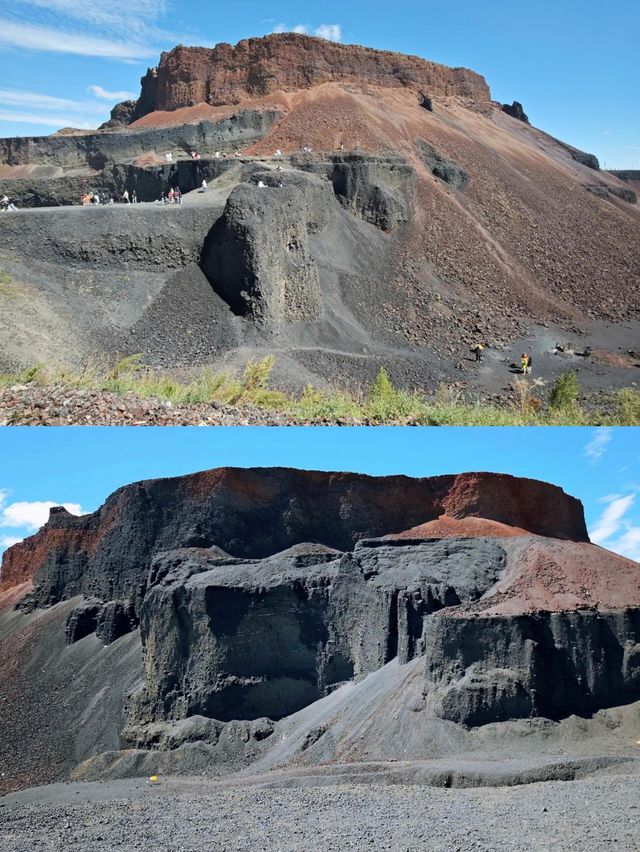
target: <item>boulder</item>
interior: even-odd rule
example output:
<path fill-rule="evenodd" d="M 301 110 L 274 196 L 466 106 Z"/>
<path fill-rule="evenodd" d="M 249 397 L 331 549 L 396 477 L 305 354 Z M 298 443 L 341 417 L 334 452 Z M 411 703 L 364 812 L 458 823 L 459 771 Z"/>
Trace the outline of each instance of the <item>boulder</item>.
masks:
<path fill-rule="evenodd" d="M 502 111 L 514 118 L 525 123 L 530 123 L 527 115 L 524 111 L 522 104 L 516 101 L 514 101 L 512 105 L 504 104 L 502 106 Z"/>
<path fill-rule="evenodd" d="M 239 185 L 230 194 L 224 212 L 207 237 L 203 248 L 201 266 L 216 291 L 237 315 L 250 317 L 258 326 L 273 327 L 280 323 L 316 319 L 323 311 L 318 268 L 312 256 L 309 241 L 310 235 L 325 229 L 334 200 L 329 183 L 311 175 L 289 175 L 281 187 L 271 176 L 257 174 L 256 181 Z M 266 185 L 262 188 L 256 184 L 259 179 Z"/>
<path fill-rule="evenodd" d="M 445 157 L 434 149 L 429 143 L 422 139 L 418 139 L 416 143 L 419 152 L 423 160 L 434 176 L 438 178 L 456 189 L 463 189 L 469 180 L 469 176 L 465 169 L 460 166 L 454 161 Z"/>

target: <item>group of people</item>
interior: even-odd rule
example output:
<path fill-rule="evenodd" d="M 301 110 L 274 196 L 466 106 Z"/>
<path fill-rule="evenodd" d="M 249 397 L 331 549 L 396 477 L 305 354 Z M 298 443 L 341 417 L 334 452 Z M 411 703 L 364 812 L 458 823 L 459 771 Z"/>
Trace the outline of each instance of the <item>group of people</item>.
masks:
<path fill-rule="evenodd" d="M 166 199 L 164 203 L 181 205 L 183 198 L 181 191 L 179 187 L 172 187 L 167 194 Z"/>
<path fill-rule="evenodd" d="M 80 198 L 80 203 L 82 206 L 103 205 L 113 205 L 115 202 L 114 198 L 108 193 L 103 193 L 101 194 L 97 191 L 92 191 L 82 195 Z"/>
<path fill-rule="evenodd" d="M 0 198 L 0 210 L 4 212 L 15 211 L 18 209 L 10 200 L 8 196 L 2 195 Z"/>
<path fill-rule="evenodd" d="M 127 204 L 131 203 L 132 204 L 137 204 L 138 200 L 136 190 L 133 190 L 131 194 L 129 192 L 126 188 L 123 193 L 122 198 L 123 203 Z"/>
<path fill-rule="evenodd" d="M 521 356 L 520 361 L 521 371 L 523 375 L 531 374 L 532 370 L 532 356 L 524 352 Z M 482 343 L 478 343 L 473 347 L 472 351 L 475 355 L 476 362 L 480 362 L 483 360 L 484 346 Z"/>

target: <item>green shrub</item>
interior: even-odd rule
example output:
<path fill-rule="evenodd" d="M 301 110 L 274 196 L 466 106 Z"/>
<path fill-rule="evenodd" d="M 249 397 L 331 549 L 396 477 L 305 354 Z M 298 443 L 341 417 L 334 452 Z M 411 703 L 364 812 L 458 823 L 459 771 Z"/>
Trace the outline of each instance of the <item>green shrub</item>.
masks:
<path fill-rule="evenodd" d="M 617 424 L 623 426 L 640 426 L 640 392 L 630 388 L 626 388 L 618 392 L 617 397 Z"/>
<path fill-rule="evenodd" d="M 551 389 L 549 403 L 552 410 L 561 411 L 577 407 L 577 402 L 580 391 L 580 386 L 574 371 L 569 371 L 556 379 Z"/>

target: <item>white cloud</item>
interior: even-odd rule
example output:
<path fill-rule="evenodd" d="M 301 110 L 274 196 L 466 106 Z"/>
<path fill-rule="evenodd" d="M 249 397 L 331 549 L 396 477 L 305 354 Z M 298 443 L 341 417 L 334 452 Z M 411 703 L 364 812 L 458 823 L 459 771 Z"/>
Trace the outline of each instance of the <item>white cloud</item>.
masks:
<path fill-rule="evenodd" d="M 338 42 L 342 40 L 342 27 L 338 24 L 322 24 L 314 28 L 304 24 L 299 24 L 291 27 L 286 24 L 282 23 L 273 28 L 273 33 L 279 33 L 292 32 L 307 35 L 311 35 L 328 40 Z"/>
<path fill-rule="evenodd" d="M 11 547 L 16 544 L 20 543 L 23 539 L 22 537 L 12 536 L 0 536 L 0 550 L 7 549 Z"/>
<path fill-rule="evenodd" d="M 99 122 L 95 121 L 90 122 L 83 118 L 76 116 L 17 112 L 13 111 L 0 110 L 0 121 L 38 125 L 42 125 L 59 129 L 65 127 L 74 127 L 80 129 L 94 129 Z"/>
<path fill-rule="evenodd" d="M 591 540 L 597 544 L 602 544 L 617 534 L 623 526 L 623 519 L 625 514 L 629 511 L 635 500 L 635 494 L 625 496 L 615 495 L 610 496 L 607 500 L 608 505 L 597 522 L 590 534 Z"/>
<path fill-rule="evenodd" d="M 342 40 L 342 27 L 338 24 L 323 24 L 315 29 L 314 34 L 319 37 L 330 41 L 339 42 Z"/>
<path fill-rule="evenodd" d="M 5 496 L 0 507 L 0 527 L 22 528 L 31 532 L 35 531 L 45 524 L 49 517 L 49 510 L 54 507 L 62 505 L 54 501 L 19 501 L 11 503 L 6 503 L 6 491 Z M 62 504 L 67 511 L 75 515 L 81 515 L 86 513 L 78 503 L 66 503 Z"/>
<path fill-rule="evenodd" d="M 606 427 L 602 427 L 595 430 L 592 438 L 585 447 L 584 454 L 589 458 L 592 463 L 598 462 L 602 457 L 606 451 L 609 444 L 613 438 L 613 429 Z"/>
<path fill-rule="evenodd" d="M 89 3 L 84 0 L 18 0 L 19 4 L 56 12 L 65 16 L 94 25 L 105 26 L 122 26 L 124 22 L 128 22 L 133 18 L 152 21 L 167 12 L 167 5 L 165 0 L 136 0 L 135 5 L 128 0 L 111 0 L 107 3 Z"/>
<path fill-rule="evenodd" d="M 88 91 L 98 98 L 112 102 L 128 100 L 136 97 L 135 93 L 132 93 L 128 91 L 110 91 L 106 90 L 100 86 L 95 84 L 88 87 Z"/>
<path fill-rule="evenodd" d="M 616 552 L 633 560 L 640 562 L 640 527 L 636 526 L 630 526 L 620 538 L 610 544 L 610 548 Z"/>
<path fill-rule="evenodd" d="M 11 21 L 7 19 L 0 19 L 0 47 L 39 51 L 124 60 L 138 60 L 156 56 L 158 52 L 155 48 L 133 42 L 129 38 L 113 39 L 92 35 L 85 32 L 71 32 L 49 27 Z"/>
<path fill-rule="evenodd" d="M 87 106 L 81 102 L 64 98 L 50 96 L 28 91 L 9 89 L 0 89 L 0 103 L 7 105 L 16 105 L 23 108 L 27 107 L 51 109 L 82 109 Z"/>

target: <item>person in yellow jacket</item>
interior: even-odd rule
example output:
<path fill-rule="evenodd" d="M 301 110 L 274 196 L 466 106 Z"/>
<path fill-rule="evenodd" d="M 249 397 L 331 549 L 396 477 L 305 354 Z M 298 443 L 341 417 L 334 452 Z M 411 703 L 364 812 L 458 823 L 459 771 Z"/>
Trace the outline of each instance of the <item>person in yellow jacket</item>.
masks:
<path fill-rule="evenodd" d="M 523 353 L 521 357 L 521 370 L 523 375 L 527 373 L 527 371 L 529 360 L 527 353 Z"/>

